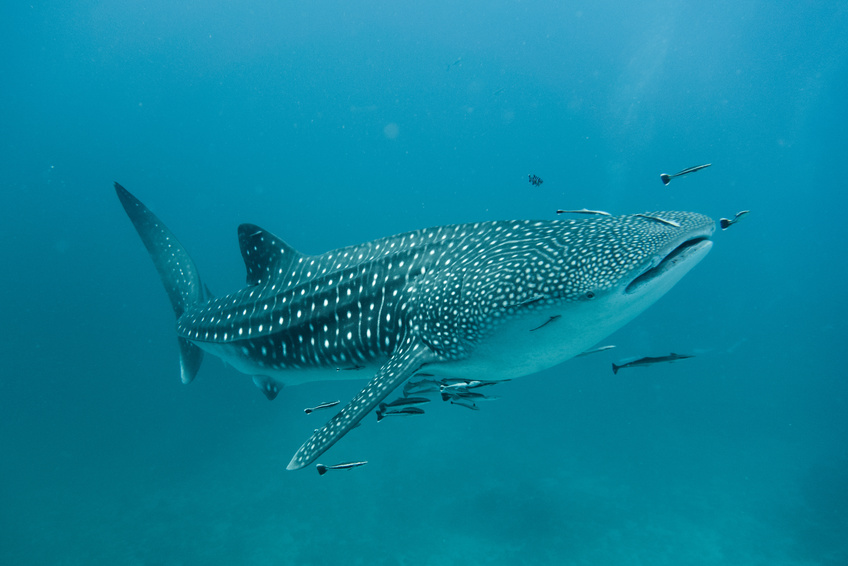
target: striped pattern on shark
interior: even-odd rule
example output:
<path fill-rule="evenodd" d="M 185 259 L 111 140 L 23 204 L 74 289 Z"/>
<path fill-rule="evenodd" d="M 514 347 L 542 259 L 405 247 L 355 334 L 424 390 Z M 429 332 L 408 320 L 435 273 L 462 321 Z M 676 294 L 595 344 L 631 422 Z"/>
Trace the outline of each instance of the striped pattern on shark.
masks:
<path fill-rule="evenodd" d="M 510 379 L 554 366 L 582 352 L 632 319 L 666 292 L 710 251 L 714 221 L 697 213 L 663 211 L 618 217 L 602 216 L 576 220 L 536 221 L 493 221 L 423 229 L 311 256 L 302 254 L 271 233 L 249 223 L 239 226 L 238 237 L 247 273 L 247 288 L 225 296 L 213 298 L 206 290 L 188 253 L 158 218 L 116 182 L 117 194 L 157 267 L 176 314 L 182 381 L 188 384 L 199 370 L 204 352 L 218 356 L 252 378 L 269 399 L 273 399 L 284 385 L 331 379 L 372 379 L 350 402 L 299 448 L 287 469 L 301 469 L 326 451 L 398 386 L 426 366 L 429 373 L 460 378 Z M 654 221 L 650 217 L 664 218 L 673 224 Z"/>

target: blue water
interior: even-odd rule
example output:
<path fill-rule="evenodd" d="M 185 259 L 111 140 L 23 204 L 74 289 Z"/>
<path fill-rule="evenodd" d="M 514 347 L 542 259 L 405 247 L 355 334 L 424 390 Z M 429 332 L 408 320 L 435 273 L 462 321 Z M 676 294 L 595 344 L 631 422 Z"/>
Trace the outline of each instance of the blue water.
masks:
<path fill-rule="evenodd" d="M 106 1 L 7 3 L 0 9 L 0 234 L 0 337 L 0 563 L 68 565 L 320 564 L 839 565 L 848 563 L 848 392 L 845 367 L 848 307 L 845 215 L 848 208 L 848 6 L 847 2 L 426 2 L 412 8 L 396 2 L 120 2 Z M 554 219 L 556 208 L 596 208 L 619 214 L 667 209 L 692 210 L 719 218 L 750 208 L 749 218 L 716 236 L 713 251 L 664 298 L 606 342 L 617 348 L 499 386 L 500 399 L 475 412 L 432 402 L 425 416 L 366 423 L 330 450 L 322 462 L 368 459 L 369 465 L 349 472 L 284 471 L 292 454 L 328 414 L 303 415 L 303 408 L 328 399 L 348 400 L 364 384 L 356 381 L 293 386 L 270 404 L 246 377 L 209 356 L 192 385 L 179 383 L 173 315 L 157 274 L 113 193 L 113 180 L 133 191 L 179 235 L 215 294 L 231 293 L 245 284 L 235 227 L 248 221 L 269 229 L 308 254 L 431 225 L 508 218 Z M 609 364 L 623 356 L 695 353 L 695 359 L 612 375 Z M 703 162 L 713 166 L 663 187 L 658 177 Z M 526 182 L 530 172 L 545 179 L 539 188 Z"/>

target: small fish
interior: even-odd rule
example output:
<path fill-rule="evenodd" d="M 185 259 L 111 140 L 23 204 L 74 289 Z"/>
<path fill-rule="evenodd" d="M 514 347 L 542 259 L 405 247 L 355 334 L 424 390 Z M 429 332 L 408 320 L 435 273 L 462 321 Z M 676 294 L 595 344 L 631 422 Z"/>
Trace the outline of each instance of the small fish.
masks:
<path fill-rule="evenodd" d="M 735 215 L 733 219 L 729 219 L 723 218 L 720 219 L 720 226 L 722 230 L 726 229 L 730 226 L 738 222 L 751 212 L 748 210 L 744 210 L 739 212 Z"/>
<path fill-rule="evenodd" d="M 679 223 L 675 221 L 664 219 L 660 217 L 642 214 L 635 214 L 635 216 L 651 220 L 675 227 L 680 227 Z"/>
<path fill-rule="evenodd" d="M 506 381 L 511 381 L 508 379 L 504 380 L 493 381 L 481 380 L 464 381 L 451 384 L 446 384 L 441 386 L 440 389 L 442 391 L 454 389 L 471 389 L 493 385 Z"/>
<path fill-rule="evenodd" d="M 592 210 L 584 208 L 577 210 L 569 210 L 559 209 L 555 212 L 558 214 L 587 214 L 596 215 L 611 216 L 611 214 L 607 212 L 599 210 Z"/>
<path fill-rule="evenodd" d="M 329 470 L 349 470 L 358 467 L 362 466 L 368 463 L 367 461 L 357 461 L 353 462 L 345 462 L 330 466 L 326 466 L 320 463 L 316 464 L 316 468 L 319 474 L 319 475 L 323 475 Z"/>
<path fill-rule="evenodd" d="M 505 90 L 505 88 L 500 88 L 496 90 L 491 94 L 493 95 L 497 95 L 503 93 Z"/>
<path fill-rule="evenodd" d="M 446 386 L 459 384 L 463 384 L 468 382 L 468 380 L 464 378 L 444 378 L 438 381 L 441 386 Z"/>
<path fill-rule="evenodd" d="M 470 401 L 456 400 L 451 400 L 451 405 L 458 405 L 475 411 L 479 409 L 475 403 Z"/>
<path fill-rule="evenodd" d="M 379 407 L 380 407 L 380 411 L 385 411 L 386 408 L 396 407 L 400 406 L 422 404 L 431 402 L 429 398 L 421 397 L 400 397 L 388 403 L 381 403 Z"/>
<path fill-rule="evenodd" d="M 549 319 L 540 325 L 534 328 L 530 329 L 530 332 L 532 332 L 540 329 L 560 318 L 561 318 L 561 315 L 554 315 L 549 317 Z"/>
<path fill-rule="evenodd" d="M 664 185 L 668 185 L 671 179 L 677 177 L 681 176 L 698 171 L 712 165 L 709 163 L 707 164 L 690 167 L 679 172 L 674 174 L 670 175 L 664 173 L 660 175 L 662 181 Z"/>
<path fill-rule="evenodd" d="M 630 361 L 621 360 L 618 364 L 614 363 L 613 362 L 612 367 L 614 374 L 617 374 L 620 369 L 631 367 L 647 366 L 650 365 L 663 362 L 672 362 L 678 360 L 695 357 L 691 355 L 681 355 L 673 353 L 666 356 L 652 357 L 645 357 Z"/>
<path fill-rule="evenodd" d="M 462 59 L 461 57 L 458 57 L 456 60 L 448 65 L 447 66 L 447 71 L 448 71 L 454 66 L 461 65 Z"/>
<path fill-rule="evenodd" d="M 587 356 L 592 354 L 601 352 L 612 349 L 616 347 L 615 345 L 608 345 L 602 346 L 597 348 L 585 351 L 579 354 L 575 357 Z"/>
<path fill-rule="evenodd" d="M 463 398 L 467 399 L 476 398 L 481 398 L 486 396 L 481 393 L 469 391 L 465 389 L 448 389 L 442 391 L 441 394 L 442 400 L 446 401 L 450 399 Z"/>
<path fill-rule="evenodd" d="M 544 182 L 541 178 L 536 175 L 532 174 L 528 174 L 529 183 L 537 187 L 541 185 Z"/>
<path fill-rule="evenodd" d="M 447 386 L 443 386 L 440 394 L 443 401 L 451 399 L 468 399 L 491 400 L 499 399 L 499 397 L 487 395 L 470 390 L 499 383 L 501 381 L 472 381 L 465 384 L 458 384 Z"/>
<path fill-rule="evenodd" d="M 546 298 L 545 295 L 540 294 L 536 294 L 512 306 L 520 307 L 535 303 L 543 300 Z"/>
<path fill-rule="evenodd" d="M 476 392 L 464 390 L 451 390 L 447 391 L 442 391 L 441 396 L 443 401 L 458 401 L 460 400 L 469 402 L 473 402 L 477 400 L 485 401 L 488 400 L 496 400 L 500 397 L 486 395 Z"/>
<path fill-rule="evenodd" d="M 330 408 L 338 405 L 341 401 L 336 401 L 332 402 L 324 402 L 314 407 L 304 409 L 305 414 L 309 414 L 318 410 Z"/>
<path fill-rule="evenodd" d="M 411 381 L 406 383 L 403 388 L 403 395 L 418 395 L 428 393 L 434 393 L 439 391 L 440 386 L 439 382 L 427 379 L 413 382 Z"/>
<path fill-rule="evenodd" d="M 425 414 L 424 410 L 417 407 L 413 407 L 405 407 L 401 409 L 395 410 L 385 411 L 385 412 L 377 410 L 377 419 L 379 423 L 382 419 L 387 416 L 401 416 L 416 415 Z"/>

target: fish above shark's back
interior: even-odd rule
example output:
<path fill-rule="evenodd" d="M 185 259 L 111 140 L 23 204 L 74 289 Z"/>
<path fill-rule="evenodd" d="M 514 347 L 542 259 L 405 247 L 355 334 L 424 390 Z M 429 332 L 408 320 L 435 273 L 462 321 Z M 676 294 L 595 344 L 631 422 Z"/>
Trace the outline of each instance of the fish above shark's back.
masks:
<path fill-rule="evenodd" d="M 284 384 L 329 379 L 371 378 L 366 386 L 298 450 L 288 467 L 293 470 L 308 465 L 354 427 L 395 388 L 425 367 L 441 375 L 472 379 L 507 379 L 549 367 L 584 351 L 653 303 L 708 252 L 714 224 L 709 218 L 694 213 L 662 212 L 618 217 L 602 216 L 566 221 L 497 221 L 427 228 L 313 256 L 302 254 L 274 235 L 254 225 L 240 225 L 238 235 L 247 274 L 247 288 L 225 296 L 210 297 L 185 249 L 158 219 L 125 189 L 116 184 L 116 191 L 158 269 L 177 316 L 183 382 L 192 380 L 206 351 L 220 357 L 250 376 L 271 400 Z"/>

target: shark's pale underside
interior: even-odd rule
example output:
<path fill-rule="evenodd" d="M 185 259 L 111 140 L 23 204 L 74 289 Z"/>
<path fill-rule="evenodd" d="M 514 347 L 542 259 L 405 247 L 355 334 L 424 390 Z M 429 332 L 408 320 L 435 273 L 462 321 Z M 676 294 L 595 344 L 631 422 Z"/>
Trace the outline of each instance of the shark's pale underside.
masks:
<path fill-rule="evenodd" d="M 715 222 L 701 214 L 668 211 L 616 217 L 603 216 L 574 220 L 538 221 L 494 221 L 423 229 L 311 256 L 301 254 L 276 236 L 252 224 L 238 226 L 239 243 L 247 271 L 247 287 L 227 296 L 213 297 L 206 290 L 188 253 L 161 221 L 117 182 L 116 192 L 158 269 L 176 314 L 182 381 L 188 383 L 195 377 L 205 352 L 217 355 L 252 378 L 270 400 L 284 385 L 331 379 L 360 379 L 370 377 L 370 381 L 348 404 L 298 449 L 287 469 L 303 468 L 332 446 L 399 385 L 426 366 L 426 372 L 445 376 L 488 380 L 514 378 L 554 366 L 582 352 L 632 319 L 663 295 L 709 252 Z"/>

